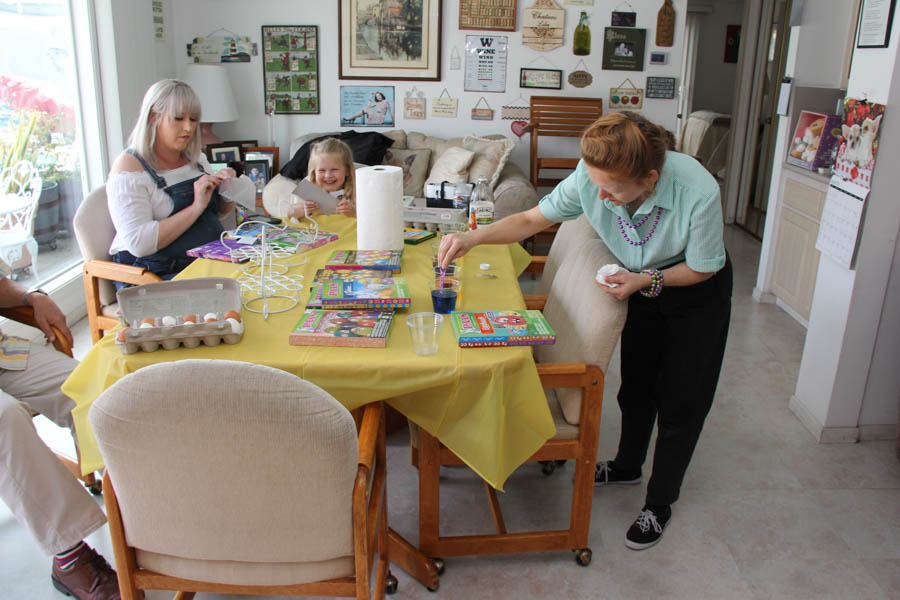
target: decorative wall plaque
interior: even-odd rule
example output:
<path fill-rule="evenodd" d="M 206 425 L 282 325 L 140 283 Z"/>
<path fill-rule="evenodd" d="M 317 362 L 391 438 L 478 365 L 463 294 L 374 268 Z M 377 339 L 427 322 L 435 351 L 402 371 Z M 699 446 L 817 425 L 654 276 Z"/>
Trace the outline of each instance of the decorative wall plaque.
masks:
<path fill-rule="evenodd" d="M 564 23 L 565 10 L 561 8 L 552 0 L 536 0 L 534 5 L 525 9 L 523 19 L 522 44 L 538 51 L 548 51 L 563 45 Z"/>
<path fill-rule="evenodd" d="M 469 29 L 515 31 L 516 27 L 517 0 L 459 0 L 459 29 Z"/>
<path fill-rule="evenodd" d="M 607 27 L 604 33 L 602 68 L 609 70 L 619 70 L 642 71 L 644 58 L 646 30 L 633 28 Z"/>
<path fill-rule="evenodd" d="M 676 79 L 673 77 L 648 77 L 646 84 L 646 94 L 647 98 L 667 99 L 673 99 L 675 96 L 675 85 Z"/>
<path fill-rule="evenodd" d="M 426 101 L 424 92 L 419 90 L 414 85 L 413 88 L 405 93 L 404 104 L 404 118 L 409 119 L 417 119 L 424 120 L 426 117 Z"/>
<path fill-rule="evenodd" d="M 636 87 L 630 79 L 626 79 L 619 87 L 610 88 L 609 104 L 608 109 L 638 109 L 642 107 L 643 95 L 643 90 Z M 633 87 L 623 87 L 626 83 L 630 84 Z"/>
<path fill-rule="evenodd" d="M 656 46 L 663 47 L 669 47 L 673 46 L 675 22 L 675 11 L 671 0 L 664 0 L 664 4 L 660 9 L 658 13 L 656 36 Z"/>
<path fill-rule="evenodd" d="M 593 79 L 592 75 L 588 72 L 584 60 L 580 59 L 576 65 L 575 69 L 569 75 L 567 79 L 569 84 L 577 88 L 583 88 L 591 84 Z"/>
<path fill-rule="evenodd" d="M 451 98 L 448 91 L 445 87 L 440 96 L 432 99 L 432 117 L 455 118 L 457 117 L 458 105 L 458 98 Z"/>

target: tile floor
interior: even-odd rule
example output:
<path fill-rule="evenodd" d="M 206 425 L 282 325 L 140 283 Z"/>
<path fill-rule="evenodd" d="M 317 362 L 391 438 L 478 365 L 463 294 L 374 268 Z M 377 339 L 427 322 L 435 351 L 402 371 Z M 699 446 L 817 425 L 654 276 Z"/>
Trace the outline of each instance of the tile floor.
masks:
<path fill-rule="evenodd" d="M 392 569 L 401 582 L 396 598 L 524 598 L 826 599 L 900 599 L 900 470 L 892 441 L 819 446 L 786 406 L 795 386 L 805 330 L 776 306 L 756 303 L 752 298 L 760 244 L 739 230 L 727 228 L 727 244 L 736 268 L 732 326 L 718 393 L 662 543 L 641 553 L 624 548 L 624 532 L 643 504 L 644 486 L 598 488 L 594 496 L 591 543 L 594 559 L 587 569 L 576 565 L 569 552 L 448 559 L 439 591 L 433 595 L 397 568 Z M 568 519 L 572 465 L 546 478 L 534 464 L 515 471 L 501 500 L 510 530 L 555 522 L 561 528 Z M 0 503 L 0 597 L 48 600 L 62 597 L 49 585 L 49 562 Z M 445 469 L 442 488 L 444 532 L 463 533 L 491 526 L 481 484 L 466 469 Z M 389 505 L 391 525 L 410 540 L 416 540 L 416 472 L 409 464 L 406 431 L 389 436 Z M 606 380 L 604 418 L 600 435 L 600 458 L 612 457 L 616 447 L 619 416 L 615 398 L 618 365 L 615 357 Z M 107 558 L 112 555 L 105 527 L 89 539 Z M 90 346 L 84 323 L 77 324 L 81 351 Z M 172 596 L 154 591 L 147 599 L 156 600 Z"/>

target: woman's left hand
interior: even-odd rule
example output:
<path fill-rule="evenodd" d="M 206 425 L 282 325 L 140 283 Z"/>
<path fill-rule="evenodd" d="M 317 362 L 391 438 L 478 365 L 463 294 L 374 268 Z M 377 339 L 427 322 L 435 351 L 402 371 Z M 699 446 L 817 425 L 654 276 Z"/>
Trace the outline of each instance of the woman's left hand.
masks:
<path fill-rule="evenodd" d="M 351 202 L 347 200 L 342 200 L 337 203 L 336 210 L 338 213 L 348 217 L 356 217 L 356 210 L 355 205 Z"/>
<path fill-rule="evenodd" d="M 624 272 L 615 275 L 607 276 L 606 281 L 610 283 L 620 284 L 615 287 L 610 287 L 595 281 L 596 285 L 605 292 L 615 297 L 620 300 L 624 300 L 631 296 L 633 293 L 651 285 L 650 275 L 643 273 Z"/>
<path fill-rule="evenodd" d="M 225 168 L 218 171 L 214 176 L 218 181 L 218 183 L 221 183 L 228 179 L 236 177 L 236 173 L 233 169 L 229 168 Z"/>

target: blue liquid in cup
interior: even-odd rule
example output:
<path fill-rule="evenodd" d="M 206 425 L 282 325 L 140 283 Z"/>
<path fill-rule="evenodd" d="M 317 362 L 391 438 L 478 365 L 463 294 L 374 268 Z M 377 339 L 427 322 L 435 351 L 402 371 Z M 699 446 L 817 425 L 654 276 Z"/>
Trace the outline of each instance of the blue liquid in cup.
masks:
<path fill-rule="evenodd" d="M 458 294 L 457 290 L 446 288 L 441 289 L 435 289 L 431 291 L 434 312 L 441 314 L 448 314 L 455 309 Z"/>

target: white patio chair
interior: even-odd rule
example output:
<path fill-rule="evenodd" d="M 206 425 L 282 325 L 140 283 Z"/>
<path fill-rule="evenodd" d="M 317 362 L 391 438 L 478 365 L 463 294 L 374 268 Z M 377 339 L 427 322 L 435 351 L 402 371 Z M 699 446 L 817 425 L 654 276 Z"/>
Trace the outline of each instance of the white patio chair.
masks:
<path fill-rule="evenodd" d="M 11 267 L 23 257 L 23 247 L 27 248 L 30 256 L 32 269 L 35 279 L 39 279 L 37 269 L 38 244 L 33 235 L 34 220 L 41 191 L 42 180 L 34 166 L 28 160 L 23 160 L 0 171 L 0 258 Z"/>

